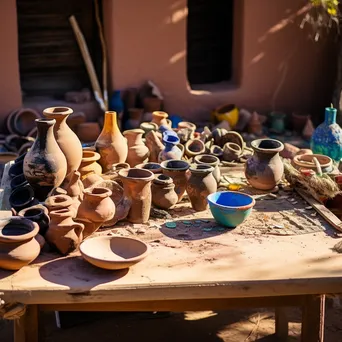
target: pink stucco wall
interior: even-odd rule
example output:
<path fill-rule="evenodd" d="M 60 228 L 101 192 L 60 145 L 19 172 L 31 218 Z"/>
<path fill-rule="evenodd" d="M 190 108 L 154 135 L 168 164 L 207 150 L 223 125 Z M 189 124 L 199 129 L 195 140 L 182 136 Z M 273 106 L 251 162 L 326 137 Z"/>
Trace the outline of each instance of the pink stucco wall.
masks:
<path fill-rule="evenodd" d="M 0 61 L 0 128 L 2 128 L 4 120 L 9 112 L 14 109 L 21 106 L 21 95 L 19 73 L 18 51 L 17 40 L 17 25 L 16 2 L 15 0 L 8 0 L 4 1 L 0 1 L 0 42 L 1 46 Z"/>
<path fill-rule="evenodd" d="M 118 89 L 139 85 L 147 79 L 153 80 L 161 89 L 165 97 L 165 107 L 168 112 L 181 114 L 190 118 L 204 118 L 213 107 L 226 103 L 235 103 L 239 106 L 262 111 L 275 110 L 306 110 L 314 114 L 320 113 L 325 106 L 330 104 L 335 72 L 335 42 L 326 37 L 317 42 L 313 41 L 309 27 L 301 31 L 299 25 L 304 15 L 297 12 L 308 1 L 302 0 L 239 0 L 235 15 L 236 35 L 235 58 L 237 62 L 234 68 L 240 68 L 239 84 L 234 88 L 211 92 L 191 91 L 186 78 L 186 9 L 187 1 L 183 0 L 114 0 L 104 0 L 104 16 L 111 64 L 110 77 L 113 86 Z"/>

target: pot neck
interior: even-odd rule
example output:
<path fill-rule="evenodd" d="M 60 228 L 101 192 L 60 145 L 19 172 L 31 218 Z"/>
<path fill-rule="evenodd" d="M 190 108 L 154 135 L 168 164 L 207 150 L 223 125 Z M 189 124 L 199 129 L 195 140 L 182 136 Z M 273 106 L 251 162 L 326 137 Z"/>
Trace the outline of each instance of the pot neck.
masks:
<path fill-rule="evenodd" d="M 37 121 L 36 119 L 37 129 L 37 136 L 36 140 L 39 146 L 40 150 L 42 150 L 46 149 L 46 145 L 51 141 L 56 139 L 55 138 L 53 132 L 54 127 L 56 123 L 56 119 L 38 119 Z"/>
<path fill-rule="evenodd" d="M 119 128 L 117 124 L 117 113 L 114 111 L 106 111 L 105 113 L 105 117 L 104 124 L 102 132 L 105 133 L 114 133 L 119 132 Z"/>
<path fill-rule="evenodd" d="M 337 110 L 335 108 L 327 107 L 325 110 L 325 124 L 329 125 L 337 123 L 336 122 L 336 118 Z"/>

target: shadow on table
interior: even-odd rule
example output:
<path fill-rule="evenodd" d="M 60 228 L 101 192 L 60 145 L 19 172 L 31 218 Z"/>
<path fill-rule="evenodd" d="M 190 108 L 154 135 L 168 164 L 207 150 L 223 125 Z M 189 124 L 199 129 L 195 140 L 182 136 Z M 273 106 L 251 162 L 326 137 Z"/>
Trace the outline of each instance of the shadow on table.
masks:
<path fill-rule="evenodd" d="M 128 273 L 128 269 L 114 271 L 101 269 L 91 265 L 85 261 L 82 257 L 76 256 L 75 257 L 61 258 L 47 262 L 39 268 L 39 272 L 42 278 L 52 283 L 58 284 L 70 287 L 72 289 L 90 290 L 95 286 L 115 281 L 123 277 Z"/>
<path fill-rule="evenodd" d="M 186 240 L 188 241 L 205 239 L 210 237 L 220 235 L 226 233 L 234 229 L 229 229 L 220 225 L 213 219 L 199 219 L 179 220 L 175 220 L 167 222 L 161 225 L 160 231 L 166 236 L 174 239 L 181 240 Z"/>

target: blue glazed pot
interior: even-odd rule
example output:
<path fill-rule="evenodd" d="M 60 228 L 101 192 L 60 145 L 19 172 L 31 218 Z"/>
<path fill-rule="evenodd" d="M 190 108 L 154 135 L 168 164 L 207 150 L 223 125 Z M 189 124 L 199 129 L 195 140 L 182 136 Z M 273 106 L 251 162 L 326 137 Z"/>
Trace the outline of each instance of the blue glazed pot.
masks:
<path fill-rule="evenodd" d="M 255 204 L 254 198 L 246 194 L 240 192 L 228 191 L 222 192 L 217 192 L 210 194 L 207 198 L 211 212 L 216 222 L 222 225 L 230 228 L 234 228 L 246 220 L 246 218 L 250 215 L 253 208 Z"/>
<path fill-rule="evenodd" d="M 166 160 L 177 159 L 181 159 L 183 154 L 182 152 L 177 145 L 178 145 L 180 141 L 176 133 L 172 131 L 168 130 L 167 130 L 163 132 L 163 139 L 162 139 L 165 146 L 164 150 L 161 151 L 159 157 L 159 162 L 165 161 Z"/>
<path fill-rule="evenodd" d="M 124 106 L 123 102 L 121 98 L 121 91 L 119 90 L 115 90 L 117 91 L 114 91 L 110 99 L 109 104 L 109 109 L 112 111 L 116 111 L 118 114 L 124 111 Z"/>
<path fill-rule="evenodd" d="M 328 156 L 334 160 L 337 161 L 341 160 L 342 156 L 342 130 L 340 126 L 336 123 L 336 117 L 337 109 L 329 107 L 325 109 L 325 121 L 317 127 L 312 136 L 311 141 L 311 148 L 314 154 L 322 154 Z"/>

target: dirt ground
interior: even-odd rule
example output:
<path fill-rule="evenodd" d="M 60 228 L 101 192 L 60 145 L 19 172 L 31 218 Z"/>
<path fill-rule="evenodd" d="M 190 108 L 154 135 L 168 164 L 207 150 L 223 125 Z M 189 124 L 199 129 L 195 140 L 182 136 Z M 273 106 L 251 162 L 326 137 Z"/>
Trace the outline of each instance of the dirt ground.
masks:
<path fill-rule="evenodd" d="M 136 340 L 152 342 L 186 341 L 231 342 L 255 341 L 276 342 L 277 338 L 273 337 L 274 329 L 274 312 L 268 309 L 215 312 L 211 311 L 199 312 L 172 313 L 168 315 L 158 316 L 152 314 L 136 313 L 102 313 L 92 317 L 92 321 L 84 321 L 73 327 L 62 329 L 56 327 L 54 313 L 44 314 L 42 322 L 45 332 L 45 342 L 72 342 L 76 341 L 89 342 L 97 341 L 106 342 L 112 341 L 129 342 Z M 342 326 L 341 321 L 342 307 L 333 307 L 331 302 L 327 305 L 325 331 L 326 342 L 337 342 L 342 341 Z M 301 314 L 299 309 L 288 309 L 290 320 L 290 336 L 288 341 L 300 341 L 300 322 Z M 0 321 L 0 342 L 13 342 L 12 321 Z"/>

